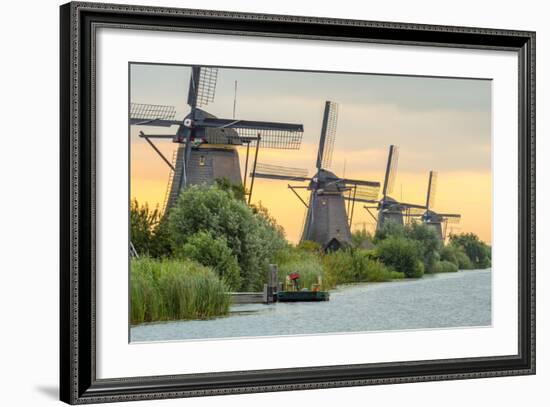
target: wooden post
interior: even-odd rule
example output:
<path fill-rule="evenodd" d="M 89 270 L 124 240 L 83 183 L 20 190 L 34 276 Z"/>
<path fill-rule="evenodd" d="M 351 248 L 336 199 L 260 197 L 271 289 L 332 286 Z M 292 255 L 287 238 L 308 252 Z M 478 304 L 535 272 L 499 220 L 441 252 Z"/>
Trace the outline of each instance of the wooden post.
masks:
<path fill-rule="evenodd" d="M 268 292 L 269 302 L 275 302 L 276 300 L 277 284 L 279 283 L 277 282 L 278 276 L 277 269 L 277 265 L 273 264 L 270 264 L 269 266 L 267 279 L 268 283 Z"/>

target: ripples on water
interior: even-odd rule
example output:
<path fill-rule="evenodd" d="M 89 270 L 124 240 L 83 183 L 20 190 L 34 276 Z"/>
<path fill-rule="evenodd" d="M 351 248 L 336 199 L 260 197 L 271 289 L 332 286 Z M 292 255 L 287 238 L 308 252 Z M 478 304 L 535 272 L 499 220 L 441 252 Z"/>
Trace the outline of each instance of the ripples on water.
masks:
<path fill-rule="evenodd" d="M 229 316 L 205 321 L 181 321 L 147 324 L 131 327 L 131 341 L 155 341 L 262 336 L 393 330 L 485 326 L 491 325 L 491 269 L 429 275 L 417 280 L 406 280 L 384 283 L 368 283 L 342 286 L 332 291 L 329 302 L 258 304 L 233 305 Z"/>

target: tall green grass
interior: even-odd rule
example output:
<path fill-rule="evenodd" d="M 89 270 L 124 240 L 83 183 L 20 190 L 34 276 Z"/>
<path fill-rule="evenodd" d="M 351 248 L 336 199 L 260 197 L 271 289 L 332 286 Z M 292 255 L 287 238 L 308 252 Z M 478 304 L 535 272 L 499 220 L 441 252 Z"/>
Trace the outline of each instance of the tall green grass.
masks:
<path fill-rule="evenodd" d="M 391 269 L 376 259 L 372 251 L 356 249 L 341 250 L 327 254 L 323 257 L 324 281 L 328 287 L 332 288 L 340 284 L 360 282 L 380 282 L 403 278 L 405 274 Z"/>
<path fill-rule="evenodd" d="M 302 288 L 311 289 L 312 285 L 318 283 L 319 279 L 322 281 L 321 289 L 326 289 L 324 278 L 324 272 L 319 253 L 313 249 L 305 249 L 292 247 L 288 247 L 277 254 L 276 259 L 278 266 L 278 280 L 284 282 L 287 275 L 296 272 L 300 274 L 300 284 Z"/>
<path fill-rule="evenodd" d="M 225 286 L 211 269 L 189 260 L 157 260 L 149 258 L 140 258 L 131 260 L 131 320 L 132 324 L 155 321 L 190 319 L 206 319 L 227 314 L 229 310 L 230 299 Z"/>

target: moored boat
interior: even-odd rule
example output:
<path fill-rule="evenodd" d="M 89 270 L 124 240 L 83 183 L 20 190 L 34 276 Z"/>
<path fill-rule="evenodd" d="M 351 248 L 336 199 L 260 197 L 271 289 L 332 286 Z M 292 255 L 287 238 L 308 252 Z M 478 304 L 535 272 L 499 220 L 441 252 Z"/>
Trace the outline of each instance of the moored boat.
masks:
<path fill-rule="evenodd" d="M 328 301 L 330 296 L 329 292 L 323 291 L 281 291 L 276 294 L 278 302 L 304 302 L 311 301 L 309 302 L 318 301 Z"/>

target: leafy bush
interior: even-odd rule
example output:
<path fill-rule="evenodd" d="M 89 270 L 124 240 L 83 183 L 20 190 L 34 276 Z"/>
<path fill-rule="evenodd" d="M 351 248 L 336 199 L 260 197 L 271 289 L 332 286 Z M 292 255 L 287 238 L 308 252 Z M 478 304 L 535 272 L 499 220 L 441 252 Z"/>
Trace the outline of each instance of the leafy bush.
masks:
<path fill-rule="evenodd" d="M 348 250 L 340 250 L 328 253 L 323 258 L 323 266 L 325 277 L 325 282 L 326 286 L 332 288 L 339 284 L 355 282 L 354 266 L 352 256 Z"/>
<path fill-rule="evenodd" d="M 444 260 L 436 262 L 433 269 L 434 274 L 435 273 L 439 273 L 456 272 L 458 271 L 458 267 L 455 263 L 445 260 Z"/>
<path fill-rule="evenodd" d="M 360 248 L 366 245 L 373 245 L 373 242 L 374 238 L 370 232 L 363 228 L 363 229 L 353 231 L 352 234 L 352 246 L 355 248 Z"/>
<path fill-rule="evenodd" d="M 226 177 L 215 178 L 215 185 L 220 189 L 230 193 L 238 200 L 244 201 L 246 192 L 242 184 L 234 184 Z"/>
<path fill-rule="evenodd" d="M 326 286 L 332 288 L 339 284 L 359 282 L 373 282 L 390 281 L 388 280 L 403 278 L 404 274 L 390 269 L 375 258 L 375 252 L 359 249 L 351 250 L 347 249 L 334 252 L 327 254 L 323 257 L 323 264 Z"/>
<path fill-rule="evenodd" d="M 405 230 L 403 226 L 394 222 L 386 222 L 382 227 L 376 230 L 373 241 L 376 245 L 377 244 L 382 241 L 391 237 L 405 237 Z"/>
<path fill-rule="evenodd" d="M 224 236 L 215 237 L 206 231 L 200 231 L 190 237 L 184 245 L 178 251 L 176 255 L 193 260 L 205 266 L 211 267 L 223 281 L 230 290 L 237 290 L 240 286 L 240 270 L 237 260 L 227 245 L 227 242 Z"/>
<path fill-rule="evenodd" d="M 449 261 L 457 265 L 458 269 L 463 270 L 473 269 L 474 267 L 471 261 L 464 251 L 461 247 L 448 244 L 442 248 L 440 254 L 441 260 Z"/>
<path fill-rule="evenodd" d="M 232 192 L 223 190 L 216 186 L 194 185 L 189 187 L 181 193 L 176 204 L 171 210 L 169 216 L 169 228 L 173 239 L 175 250 L 186 244 L 191 236 L 201 231 L 207 231 L 213 236 L 225 238 L 228 247 L 237 259 L 241 273 L 241 290 L 250 291 L 257 291 L 261 290 L 266 279 L 267 267 L 275 253 L 284 247 L 286 243 L 281 229 L 260 205 L 251 209 L 243 201 L 236 199 Z"/>
<path fill-rule="evenodd" d="M 473 268 L 487 268 L 491 266 L 491 247 L 480 240 L 478 236 L 472 233 L 463 233 L 465 234 L 451 235 L 449 239 L 451 245 L 462 249 L 472 263 Z"/>
<path fill-rule="evenodd" d="M 421 277 L 424 273 L 424 266 L 420 256 L 421 251 L 418 246 L 418 243 L 413 240 L 403 237 L 389 237 L 378 244 L 376 248 L 376 255 L 385 265 L 390 267 L 410 278 L 416 278 Z"/>
<path fill-rule="evenodd" d="M 164 257 L 171 254 L 171 245 L 170 236 L 167 230 L 164 218 L 158 206 L 154 209 L 149 208 L 147 203 L 140 205 L 136 199 L 132 199 L 130 209 L 130 235 L 131 241 L 140 256 Z"/>
<path fill-rule="evenodd" d="M 187 319 L 205 319 L 227 314 L 229 310 L 230 301 L 226 287 L 211 269 L 189 260 L 184 261 L 168 260 L 157 260 L 145 257 L 131 260 L 131 320 L 133 324 L 153 321 Z"/>
<path fill-rule="evenodd" d="M 442 244 L 435 230 L 427 225 L 422 223 L 413 222 L 412 224 L 406 226 L 404 229 L 405 238 L 406 237 L 419 243 L 417 246 L 421 253 L 421 258 L 424 264 L 425 272 L 430 273 L 434 272 L 434 265 L 440 260 L 439 251 L 441 250 Z"/>
<path fill-rule="evenodd" d="M 301 242 L 297 245 L 297 249 L 305 251 L 321 253 L 322 249 L 322 247 L 318 242 L 307 240 Z"/>

